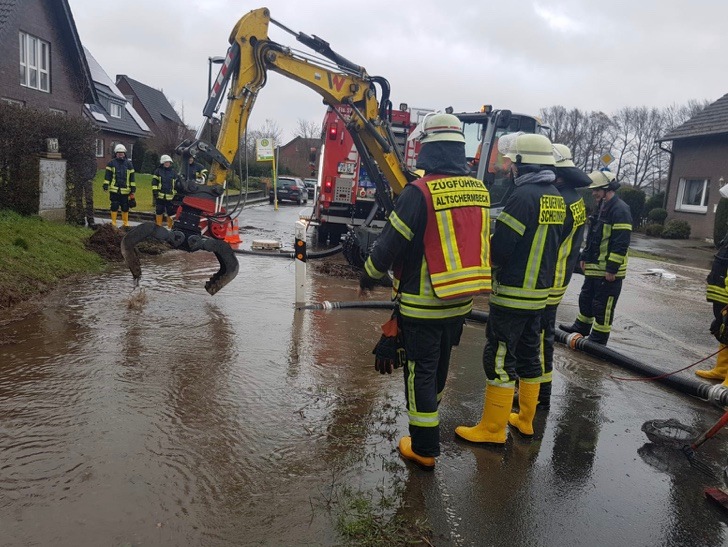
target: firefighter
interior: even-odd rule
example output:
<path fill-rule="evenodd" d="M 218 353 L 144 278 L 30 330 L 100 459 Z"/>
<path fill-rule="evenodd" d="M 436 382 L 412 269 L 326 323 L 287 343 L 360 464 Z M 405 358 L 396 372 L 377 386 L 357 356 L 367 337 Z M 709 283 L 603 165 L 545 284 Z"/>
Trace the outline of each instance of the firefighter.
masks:
<path fill-rule="evenodd" d="M 592 182 L 589 186 L 595 201 L 596 207 L 595 213 L 590 217 L 586 245 L 580 256 L 580 263 L 585 279 L 579 297 L 579 312 L 575 321 L 571 326 L 560 325 L 561 329 L 569 333 L 575 332 L 588 337 L 589 341 L 606 345 L 611 331 L 616 304 L 620 294 L 623 280 L 626 274 L 632 224 L 630 207 L 615 194 L 620 185 L 614 174 L 607 170 L 598 170 L 588 174 Z"/>
<path fill-rule="evenodd" d="M 196 181 L 200 178 L 200 174 L 203 169 L 202 165 L 196 162 L 196 159 L 194 155 L 189 155 L 187 164 L 183 168 L 182 176 L 185 180 Z"/>
<path fill-rule="evenodd" d="M 452 114 L 429 114 L 413 136 L 422 142 L 416 166 L 426 173 L 423 177 L 407 184 L 399 197 L 383 231 L 366 262 L 360 281 L 360 294 L 364 295 L 392 266 L 394 273 L 393 295 L 398 305 L 404 350 L 404 383 L 410 435 L 401 438 L 398 446 L 401 457 L 431 471 L 439 454 L 439 407 L 447 377 L 452 347 L 458 345 L 466 315 L 471 311 L 473 294 L 489 292 L 491 285 L 489 246 L 489 194 L 483 182 L 470 177 L 465 154 L 465 141 L 460 120 Z"/>
<path fill-rule="evenodd" d="M 710 332 L 715 335 L 723 321 L 721 310 L 728 305 L 728 233 L 720 243 L 707 279 L 706 300 L 712 303 L 714 319 L 710 328 Z M 695 374 L 701 378 L 722 380 L 724 385 L 728 387 L 728 351 L 725 344 L 720 343 L 715 366 L 709 370 L 696 370 Z M 719 190 L 721 197 L 728 198 L 728 185 L 724 185 Z"/>
<path fill-rule="evenodd" d="M 163 219 L 166 212 L 167 220 L 167 226 L 171 229 L 174 222 L 175 205 L 173 203 L 174 191 L 178 176 L 172 168 L 172 158 L 167 154 L 160 156 L 160 166 L 155 171 L 152 178 L 152 186 L 153 196 L 155 203 L 155 224 L 162 227 Z"/>
<path fill-rule="evenodd" d="M 558 251 L 553 283 L 541 318 L 542 356 L 543 375 L 547 378 L 541 383 L 537 409 L 549 408 L 551 395 L 556 311 L 565 293 L 578 260 L 586 222 L 586 211 L 583 199 L 575 189 L 587 186 L 592 182 L 585 172 L 575 166 L 571 152 L 567 146 L 562 144 L 553 144 L 556 178 L 554 185 L 564 199 L 566 216 L 562 230 L 562 235 Z"/>
<path fill-rule="evenodd" d="M 117 215 L 120 208 L 122 212 L 122 223 L 124 227 L 128 227 L 129 204 L 130 200 L 134 200 L 136 188 L 133 163 L 126 156 L 126 147 L 122 144 L 117 144 L 114 148 L 115 157 L 107 164 L 105 174 L 105 180 L 103 184 L 103 190 L 110 192 L 110 212 L 112 226 L 116 226 Z"/>
<path fill-rule="evenodd" d="M 494 277 L 483 359 L 486 380 L 484 408 L 480 422 L 472 427 L 460 426 L 455 429 L 456 435 L 470 442 L 504 444 L 507 437 L 506 427 L 509 422 L 524 435 L 533 435 L 533 425 L 541 384 L 551 378 L 542 372 L 540 353 L 541 316 L 551 289 L 564 220 L 566 215 L 564 199 L 553 185 L 556 177 L 552 169 L 555 163 L 551 141 L 543 135 L 516 133 L 500 137 L 499 151 L 511 161 L 510 172 L 515 188 L 498 217 L 491 241 L 491 254 Z M 511 413 L 516 379 L 519 379 L 519 413 Z"/>

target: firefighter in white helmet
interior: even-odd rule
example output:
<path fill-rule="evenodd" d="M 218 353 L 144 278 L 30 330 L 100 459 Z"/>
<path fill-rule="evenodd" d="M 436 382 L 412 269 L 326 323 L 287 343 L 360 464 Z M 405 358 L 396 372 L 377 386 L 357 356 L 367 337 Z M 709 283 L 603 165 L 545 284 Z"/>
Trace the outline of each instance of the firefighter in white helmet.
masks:
<path fill-rule="evenodd" d="M 482 181 L 470 177 L 465 154 L 465 141 L 460 120 L 454 114 L 429 114 L 416 134 L 422 143 L 416 168 L 424 170 L 424 176 L 408 184 L 400 195 L 384 229 L 366 262 L 360 282 L 361 293 L 365 294 L 392 267 L 395 275 L 393 294 L 398 308 L 395 312 L 401 326 L 401 349 L 395 336 L 383 336 L 375 351 L 375 368 L 381 373 L 391 373 L 393 368 L 403 367 L 410 436 L 401 437 L 398 448 L 403 458 L 426 470 L 432 470 L 439 452 L 439 407 L 447 378 L 451 349 L 459 343 L 465 316 L 471 311 L 473 295 L 490 291 L 491 284 L 489 249 L 489 193 Z M 451 258 L 455 252 L 460 260 Z"/>
<path fill-rule="evenodd" d="M 158 226 L 162 226 L 164 215 L 166 214 L 168 228 L 172 228 L 174 222 L 175 206 L 173 202 L 174 193 L 178 175 L 172 167 L 172 158 L 167 154 L 160 156 L 160 165 L 155 171 L 152 178 L 152 186 L 153 196 L 155 203 L 155 222 Z"/>
<path fill-rule="evenodd" d="M 595 212 L 590 216 L 586 244 L 580 256 L 580 265 L 585 275 L 585 279 L 579 297 L 579 312 L 573 325 L 559 325 L 565 332 L 581 334 L 593 342 L 606 345 L 610 335 L 616 305 L 621 292 L 622 282 L 626 274 L 632 227 L 632 216 L 629 206 L 615 194 L 620 185 L 613 173 L 606 169 L 591 172 L 589 176 L 593 183 L 589 184 L 596 205 Z"/>
<path fill-rule="evenodd" d="M 130 205 L 130 201 L 134 201 L 136 188 L 134 167 L 130 159 L 127 158 L 127 148 L 122 144 L 116 144 L 114 148 L 114 153 L 115 157 L 106 165 L 105 178 L 103 186 L 103 191 L 109 191 L 110 195 L 110 213 L 112 226 L 116 226 L 117 215 L 120 208 L 122 213 L 122 222 L 124 227 L 128 227 L 128 218 Z"/>
<path fill-rule="evenodd" d="M 503 445 L 506 441 L 509 423 L 525 436 L 533 435 L 533 425 L 541 384 L 551 379 L 542 370 L 540 355 L 541 314 L 546 305 L 553 278 L 565 214 L 565 201 L 553 185 L 556 178 L 553 169 L 555 163 L 551 142 L 544 135 L 517 133 L 501 137 L 498 144 L 499 151 L 511 161 L 510 170 L 515 188 L 498 217 L 491 241 L 491 254 L 494 276 L 483 358 L 486 381 L 483 412 L 479 423 L 473 427 L 460 426 L 455 429 L 456 435 L 470 442 Z M 511 413 L 516 380 L 519 381 L 519 413 Z"/>

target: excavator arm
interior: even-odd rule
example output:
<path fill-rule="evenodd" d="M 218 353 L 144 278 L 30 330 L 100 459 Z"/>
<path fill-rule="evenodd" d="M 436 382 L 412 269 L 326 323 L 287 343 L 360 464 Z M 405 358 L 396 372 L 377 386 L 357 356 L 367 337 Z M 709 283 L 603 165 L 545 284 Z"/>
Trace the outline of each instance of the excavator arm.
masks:
<path fill-rule="evenodd" d="M 258 94 L 266 84 L 268 71 L 273 71 L 302 84 L 318 93 L 328 105 L 344 104 L 351 107 L 352 114 L 346 126 L 366 168 L 376 186 L 377 203 L 388 213 L 393 209 L 392 193 L 399 194 L 407 183 L 417 177 L 408 171 L 397 147 L 390 127 L 391 107 L 388 82 L 385 78 L 369 76 L 364 68 L 349 61 L 332 50 L 327 42 L 318 37 L 292 31 L 271 18 L 267 7 L 248 12 L 237 22 L 230 35 L 230 47 L 203 112 L 208 122 L 221 103 L 223 90 L 229 88 L 227 104 L 216 147 L 200 139 L 206 129 L 203 124 L 194 140 L 183 142 L 176 151 L 184 156 L 198 154 L 210 161 L 211 167 L 206 186 L 201 187 L 190 181 L 181 184 L 178 191 L 184 198 L 171 232 L 149 223 L 135 227 L 122 239 L 122 252 L 136 282 L 141 276 L 141 268 L 135 246 L 150 236 L 187 251 L 207 250 L 215 253 L 221 268 L 207 283 L 206 288 L 213 295 L 232 280 L 238 273 L 237 258 L 224 240 L 225 228 L 232 221 L 222 208 L 220 199 L 228 171 L 237 152 Z M 268 37 L 270 22 L 292 35 L 323 58 L 306 55 L 272 41 Z M 207 226 L 205 234 L 200 227 L 201 223 Z M 377 88 L 381 89 L 381 96 L 377 99 Z"/>

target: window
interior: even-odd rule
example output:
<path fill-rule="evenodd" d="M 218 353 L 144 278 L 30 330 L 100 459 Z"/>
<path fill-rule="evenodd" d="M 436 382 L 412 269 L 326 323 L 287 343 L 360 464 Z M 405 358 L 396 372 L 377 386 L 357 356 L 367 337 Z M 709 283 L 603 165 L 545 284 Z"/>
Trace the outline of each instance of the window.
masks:
<path fill-rule="evenodd" d="M 49 56 L 50 48 L 50 44 L 38 38 L 22 32 L 19 33 L 20 69 L 20 85 L 46 92 L 50 92 L 50 61 Z"/>
<path fill-rule="evenodd" d="M 112 141 L 110 145 L 109 154 L 112 158 L 115 157 L 114 149 L 117 144 L 119 144 L 115 141 Z"/>
<path fill-rule="evenodd" d="M 676 204 L 676 210 L 690 212 L 707 213 L 707 207 L 709 196 L 709 179 L 685 179 L 680 179 Z"/>
<path fill-rule="evenodd" d="M 95 153 L 96 157 L 104 157 L 104 140 L 102 139 L 96 139 Z"/>
<path fill-rule="evenodd" d="M 122 106 L 116 103 L 110 102 L 110 105 L 109 112 L 112 118 L 121 118 L 122 116 Z"/>

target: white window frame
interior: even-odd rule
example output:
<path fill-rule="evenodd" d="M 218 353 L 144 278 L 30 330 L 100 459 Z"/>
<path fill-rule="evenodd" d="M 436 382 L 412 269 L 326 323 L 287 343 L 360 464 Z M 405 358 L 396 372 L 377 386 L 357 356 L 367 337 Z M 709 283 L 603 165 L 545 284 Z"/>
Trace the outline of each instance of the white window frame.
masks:
<path fill-rule="evenodd" d="M 95 154 L 97 158 L 101 158 L 104 157 L 104 139 L 98 139 L 97 137 L 96 142 L 96 147 Z"/>
<path fill-rule="evenodd" d="M 679 179 L 679 184 L 675 210 L 678 211 L 700 213 L 707 213 L 708 209 L 708 204 L 710 183 L 710 179 L 706 178 L 686 178 L 684 177 Z M 688 182 L 695 182 L 703 184 L 701 203 L 700 205 L 690 204 L 684 203 L 685 195 L 685 189 Z"/>
<path fill-rule="evenodd" d="M 109 113 L 111 117 L 119 119 L 122 117 L 122 105 L 119 104 L 112 101 L 110 101 L 109 106 Z"/>
<path fill-rule="evenodd" d="M 20 82 L 21 86 L 45 92 L 50 94 L 50 43 L 20 30 L 19 35 L 20 77 Z"/>

